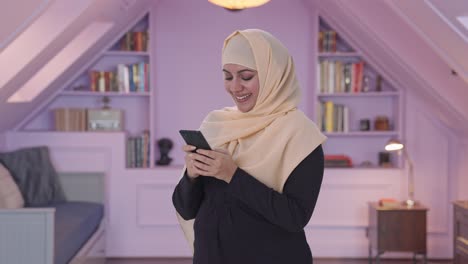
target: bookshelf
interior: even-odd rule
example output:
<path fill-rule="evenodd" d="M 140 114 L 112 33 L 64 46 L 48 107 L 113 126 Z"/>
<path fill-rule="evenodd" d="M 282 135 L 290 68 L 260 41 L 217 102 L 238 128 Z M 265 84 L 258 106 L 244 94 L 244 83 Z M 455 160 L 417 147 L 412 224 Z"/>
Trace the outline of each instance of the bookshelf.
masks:
<path fill-rule="evenodd" d="M 324 146 L 325 155 L 344 155 L 350 158 L 353 164 L 352 168 L 369 167 L 380 169 L 389 169 L 379 165 L 379 152 L 385 152 L 384 148 L 385 144 L 390 138 L 401 138 L 401 96 L 400 92 L 367 62 L 361 51 L 355 49 L 321 17 L 318 17 L 316 65 L 317 80 L 314 98 L 316 108 L 314 119 L 328 139 Z M 392 167 L 397 168 L 402 165 L 397 155 L 391 154 Z"/>
<path fill-rule="evenodd" d="M 42 131 L 77 132 L 87 133 L 92 132 L 113 133 L 117 132 L 125 134 L 126 141 L 121 143 L 126 147 L 125 168 L 130 169 L 141 168 L 139 169 L 154 168 L 154 152 L 152 148 L 154 139 L 154 133 L 151 129 L 153 83 L 150 77 L 151 48 L 150 27 L 150 13 L 147 11 L 112 41 L 107 46 L 82 72 L 78 72 L 75 78 L 57 94 L 53 100 L 26 125 L 21 130 L 38 132 Z M 121 117 L 122 129 L 97 131 L 89 129 L 88 122 L 90 122 L 89 110 L 103 109 L 106 105 L 112 110 L 121 111 Z M 56 112 L 61 111 L 60 118 Z M 67 124 L 58 126 L 59 122 Z M 107 104 L 102 100 L 108 100 Z"/>
<path fill-rule="evenodd" d="M 62 96 L 79 96 L 100 97 L 106 96 L 110 97 L 149 97 L 151 93 L 147 92 L 130 93 L 122 92 L 101 92 L 81 91 L 64 91 L 59 94 Z"/>

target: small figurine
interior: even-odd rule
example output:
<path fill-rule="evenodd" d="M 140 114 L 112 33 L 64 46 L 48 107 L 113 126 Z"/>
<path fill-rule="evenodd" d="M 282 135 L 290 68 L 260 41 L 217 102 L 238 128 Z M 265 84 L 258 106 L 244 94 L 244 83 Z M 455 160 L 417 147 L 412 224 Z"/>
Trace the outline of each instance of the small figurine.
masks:
<path fill-rule="evenodd" d="M 363 80 L 363 84 L 362 91 L 364 92 L 368 92 L 370 91 L 369 82 L 369 78 L 368 76 L 364 76 Z"/>
<path fill-rule="evenodd" d="M 370 129 L 370 120 L 368 119 L 361 119 L 360 122 L 360 126 L 359 130 L 362 131 L 369 131 Z"/>
<path fill-rule="evenodd" d="M 168 165 L 172 162 L 172 158 L 168 157 L 169 153 L 173 146 L 173 143 L 171 139 L 167 138 L 162 138 L 157 141 L 157 142 L 160 152 L 160 159 L 156 161 L 156 164 L 159 165 Z"/>

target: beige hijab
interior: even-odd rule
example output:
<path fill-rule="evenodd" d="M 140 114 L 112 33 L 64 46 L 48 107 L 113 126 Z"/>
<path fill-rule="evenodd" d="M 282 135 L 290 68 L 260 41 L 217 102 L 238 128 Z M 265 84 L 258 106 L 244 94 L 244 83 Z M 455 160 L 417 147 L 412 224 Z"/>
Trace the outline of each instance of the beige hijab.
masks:
<path fill-rule="evenodd" d="M 239 167 L 267 186 L 281 193 L 288 177 L 297 165 L 317 147 L 324 142 L 326 138 L 312 121 L 301 111 L 297 109 L 300 98 L 300 88 L 296 77 L 292 58 L 287 50 L 277 39 L 267 32 L 256 29 L 236 31 L 225 39 L 223 49 L 223 64 L 234 63 L 257 70 L 260 84 L 259 93 L 256 104 L 251 111 L 244 113 L 240 112 L 236 107 L 228 107 L 210 112 L 201 125 L 200 129 L 209 142 L 211 147 L 217 149 L 227 149 Z M 186 221 L 178 215 L 179 221 L 192 248 L 194 240 L 193 220 Z"/>

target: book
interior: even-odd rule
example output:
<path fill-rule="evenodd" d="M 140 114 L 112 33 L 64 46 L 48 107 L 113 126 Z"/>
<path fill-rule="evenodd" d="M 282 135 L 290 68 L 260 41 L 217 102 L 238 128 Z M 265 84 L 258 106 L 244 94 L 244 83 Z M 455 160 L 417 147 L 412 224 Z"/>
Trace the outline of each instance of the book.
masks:
<path fill-rule="evenodd" d="M 353 166 L 351 158 L 345 155 L 325 155 L 324 160 L 324 166 L 327 167 L 331 167 L 348 168 Z"/>
<path fill-rule="evenodd" d="M 401 202 L 393 198 L 380 198 L 378 201 L 379 206 L 390 208 L 395 208 L 400 206 L 401 204 Z"/>
<path fill-rule="evenodd" d="M 86 125 L 87 115 L 85 108 L 56 108 L 52 109 L 54 121 L 54 129 L 57 131 L 86 131 L 87 129 Z"/>

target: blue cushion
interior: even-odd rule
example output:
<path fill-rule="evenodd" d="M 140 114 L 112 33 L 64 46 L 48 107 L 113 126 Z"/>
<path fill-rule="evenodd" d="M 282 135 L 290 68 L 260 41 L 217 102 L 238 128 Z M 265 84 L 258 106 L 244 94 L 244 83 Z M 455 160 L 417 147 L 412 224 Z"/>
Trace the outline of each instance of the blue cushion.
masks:
<path fill-rule="evenodd" d="M 103 216 L 103 205 L 101 204 L 89 202 L 73 202 L 69 202 L 52 204 L 51 207 L 56 208 L 55 217 L 55 264 L 66 264 L 73 258 L 98 228 Z"/>

